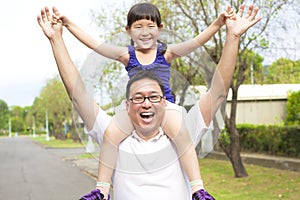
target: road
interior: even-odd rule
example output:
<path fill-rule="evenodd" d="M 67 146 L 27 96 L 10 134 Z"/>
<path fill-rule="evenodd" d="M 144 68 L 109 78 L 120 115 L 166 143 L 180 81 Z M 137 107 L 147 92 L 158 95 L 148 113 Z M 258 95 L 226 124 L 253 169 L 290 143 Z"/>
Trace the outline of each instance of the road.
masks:
<path fill-rule="evenodd" d="M 27 137 L 20 137 L 16 138 L 0 138 L 0 200 L 75 200 L 95 187 L 95 180 L 82 172 L 78 167 L 74 166 L 71 162 L 63 160 L 63 157 L 81 154 L 84 153 L 84 149 L 54 149 L 44 148 Z"/>

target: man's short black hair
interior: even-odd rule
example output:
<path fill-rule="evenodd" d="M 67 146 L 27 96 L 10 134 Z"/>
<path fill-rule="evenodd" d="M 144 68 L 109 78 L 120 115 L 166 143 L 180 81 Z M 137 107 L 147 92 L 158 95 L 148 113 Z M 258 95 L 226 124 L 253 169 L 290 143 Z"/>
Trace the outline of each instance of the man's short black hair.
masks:
<path fill-rule="evenodd" d="M 155 74 L 151 71 L 147 70 L 142 70 L 138 72 L 128 81 L 126 89 L 126 99 L 129 99 L 131 85 L 135 82 L 140 80 L 147 79 L 152 80 L 156 82 L 157 82 L 161 89 L 163 96 L 165 95 L 164 88 L 163 84 L 160 78 Z"/>

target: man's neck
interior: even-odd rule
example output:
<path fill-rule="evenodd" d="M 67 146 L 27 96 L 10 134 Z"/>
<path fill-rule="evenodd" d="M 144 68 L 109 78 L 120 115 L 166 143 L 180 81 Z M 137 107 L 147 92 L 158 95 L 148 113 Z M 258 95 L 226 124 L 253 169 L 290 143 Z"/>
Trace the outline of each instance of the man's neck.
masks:
<path fill-rule="evenodd" d="M 158 129 L 154 130 L 156 131 L 152 131 L 148 133 L 143 132 L 140 130 L 135 129 L 137 130 L 135 130 L 137 135 L 142 139 L 145 141 L 147 141 L 153 138 L 159 134 L 161 130 L 161 128 Z"/>

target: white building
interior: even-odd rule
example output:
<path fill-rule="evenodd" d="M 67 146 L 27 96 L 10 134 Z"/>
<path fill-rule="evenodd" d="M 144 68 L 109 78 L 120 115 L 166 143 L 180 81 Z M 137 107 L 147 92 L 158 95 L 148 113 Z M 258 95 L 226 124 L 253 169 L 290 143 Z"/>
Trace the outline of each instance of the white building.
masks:
<path fill-rule="evenodd" d="M 286 104 L 289 92 L 293 92 L 300 91 L 300 84 L 272 84 L 268 85 L 240 85 L 238 92 L 238 99 L 236 123 L 239 124 L 278 124 L 282 123 L 286 116 Z M 232 94 L 231 89 L 228 94 L 226 110 L 229 115 L 230 110 Z M 199 91 L 203 91 L 203 86 L 194 86 Z"/>

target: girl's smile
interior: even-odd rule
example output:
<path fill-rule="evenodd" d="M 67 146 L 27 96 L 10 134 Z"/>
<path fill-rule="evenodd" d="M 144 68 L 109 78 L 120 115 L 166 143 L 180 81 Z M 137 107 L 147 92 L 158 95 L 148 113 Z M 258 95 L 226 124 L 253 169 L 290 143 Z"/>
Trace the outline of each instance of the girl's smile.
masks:
<path fill-rule="evenodd" d="M 160 33 L 161 27 L 158 27 L 156 23 L 150 20 L 144 19 L 140 19 L 142 20 L 135 21 L 132 25 L 131 27 L 127 27 L 126 29 L 131 37 L 135 44 L 137 49 L 148 49 L 156 47 L 158 38 Z"/>

